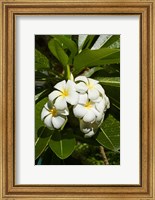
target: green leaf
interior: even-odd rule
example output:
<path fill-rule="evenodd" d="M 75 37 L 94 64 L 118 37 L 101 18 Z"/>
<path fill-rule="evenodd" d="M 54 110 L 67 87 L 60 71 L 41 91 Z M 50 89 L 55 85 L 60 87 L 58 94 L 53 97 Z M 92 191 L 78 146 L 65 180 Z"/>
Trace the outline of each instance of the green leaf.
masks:
<path fill-rule="evenodd" d="M 114 151 L 118 151 L 120 148 L 120 122 L 116 120 L 113 116 L 109 114 L 108 116 L 103 122 L 100 128 L 100 130 L 96 138 L 97 141 L 106 148 L 111 150 Z"/>
<path fill-rule="evenodd" d="M 77 45 L 76 44 L 72 39 L 62 35 L 57 35 L 53 37 L 56 38 L 62 45 L 63 46 L 64 45 L 70 50 L 71 54 L 70 56 L 73 57 L 77 52 Z"/>
<path fill-rule="evenodd" d="M 72 131 L 72 129 L 67 129 L 65 130 L 64 128 L 64 130 L 60 132 L 61 131 L 54 131 L 54 132 L 49 143 L 49 145 L 52 150 L 59 158 L 64 159 L 70 156 L 74 150 L 76 143 L 76 141 Z"/>
<path fill-rule="evenodd" d="M 75 72 L 74 73 L 76 74 L 80 72 L 87 67 L 95 66 L 98 61 L 111 55 L 111 59 L 112 57 L 115 53 L 119 52 L 119 50 L 117 49 L 101 48 L 103 49 L 95 50 L 91 50 L 87 49 L 82 51 L 81 53 L 76 56 L 75 57 L 74 62 L 73 64 L 75 68 Z"/>
<path fill-rule="evenodd" d="M 111 77 L 120 77 L 120 65 L 118 64 L 114 64 L 110 65 L 107 65 L 99 66 L 103 69 L 98 72 L 95 72 L 92 77 L 92 78 L 96 79 L 96 78 Z"/>
<path fill-rule="evenodd" d="M 103 86 L 102 81 L 101 84 L 105 90 L 106 95 L 108 96 L 110 100 L 114 105 L 117 109 L 120 109 L 120 87 L 117 87 L 108 85 L 104 85 Z"/>
<path fill-rule="evenodd" d="M 116 52 L 116 53 L 111 54 L 113 55 L 108 56 L 105 58 L 91 63 L 91 65 L 95 66 L 99 66 L 113 64 L 119 64 L 120 62 L 120 52 Z"/>
<path fill-rule="evenodd" d="M 43 99 L 35 105 L 35 138 L 36 140 L 38 136 L 37 133 L 38 131 L 41 126 L 44 126 L 44 124 L 41 120 L 41 112 L 43 108 L 43 107 L 48 100 L 49 99 L 45 98 Z"/>
<path fill-rule="evenodd" d="M 116 87 L 120 87 L 120 77 L 95 77 L 95 79 L 99 81 L 101 85 L 102 84 L 103 86 L 107 85 Z"/>
<path fill-rule="evenodd" d="M 36 70 L 45 69 L 49 69 L 50 66 L 48 58 L 38 50 L 36 48 L 35 51 L 35 68 Z"/>
<path fill-rule="evenodd" d="M 95 35 L 88 35 L 88 36 L 85 43 L 86 43 L 86 47 L 84 46 L 85 49 L 90 49 L 93 44 L 95 39 L 97 39 L 95 38 L 99 36 Z"/>
<path fill-rule="evenodd" d="M 52 131 L 47 128 L 42 126 L 43 127 L 40 127 L 37 133 L 38 137 L 35 144 L 35 159 L 37 159 L 44 151 L 49 142 L 52 135 Z"/>
<path fill-rule="evenodd" d="M 48 46 L 51 52 L 59 61 L 65 68 L 65 70 L 68 63 L 68 56 L 61 46 L 60 45 L 55 39 L 51 39 L 48 44 Z"/>
<path fill-rule="evenodd" d="M 35 104 L 36 104 L 46 97 L 47 97 L 50 92 L 50 90 L 48 89 L 46 89 L 44 90 L 39 93 L 35 95 Z"/>
<path fill-rule="evenodd" d="M 103 45 L 102 47 L 105 47 L 103 48 L 108 47 L 113 44 L 120 39 L 120 35 L 112 35 Z"/>

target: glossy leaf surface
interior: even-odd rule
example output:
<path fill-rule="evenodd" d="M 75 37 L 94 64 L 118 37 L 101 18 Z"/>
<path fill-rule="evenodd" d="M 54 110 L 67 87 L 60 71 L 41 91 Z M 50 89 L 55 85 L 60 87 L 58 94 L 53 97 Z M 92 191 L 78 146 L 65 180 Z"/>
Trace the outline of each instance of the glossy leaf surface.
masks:
<path fill-rule="evenodd" d="M 70 156 L 74 150 L 76 142 L 75 138 L 73 134 L 72 129 L 65 129 L 62 131 L 54 131 L 54 132 L 49 143 L 49 145 L 52 150 L 59 158 L 64 159 Z"/>

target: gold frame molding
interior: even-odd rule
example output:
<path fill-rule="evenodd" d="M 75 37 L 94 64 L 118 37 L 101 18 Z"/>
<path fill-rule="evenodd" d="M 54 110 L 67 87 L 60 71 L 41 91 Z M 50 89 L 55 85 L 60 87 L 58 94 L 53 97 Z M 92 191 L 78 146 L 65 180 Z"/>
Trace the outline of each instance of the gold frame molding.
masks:
<path fill-rule="evenodd" d="M 1 37 L 0 42 L 0 113 L 2 113 L 0 116 L 0 199 L 10 199 L 14 200 L 19 199 L 30 199 L 48 199 L 67 199 L 92 199 L 103 200 L 107 199 L 110 200 L 114 199 L 151 200 L 155 199 L 155 123 L 152 122 L 155 120 L 155 36 L 155 19 L 155 0 L 94 0 L 50 0 L 0 0 L 0 20 L 1 24 L 0 33 Z M 54 185 L 16 185 L 15 182 L 15 102 L 15 31 L 15 19 L 17 15 L 34 15 L 38 16 L 49 15 L 64 15 L 69 15 L 138 15 L 140 18 L 140 53 L 140 64 L 141 70 L 140 74 L 141 84 L 141 140 L 141 163 L 140 167 L 141 181 L 139 185 Z"/>

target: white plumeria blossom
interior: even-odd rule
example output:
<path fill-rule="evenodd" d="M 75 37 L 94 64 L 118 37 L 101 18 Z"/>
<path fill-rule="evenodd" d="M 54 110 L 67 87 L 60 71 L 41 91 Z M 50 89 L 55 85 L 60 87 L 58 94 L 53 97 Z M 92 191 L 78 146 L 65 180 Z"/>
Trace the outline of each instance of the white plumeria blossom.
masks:
<path fill-rule="evenodd" d="M 100 107 L 101 107 L 103 111 L 104 109 L 104 104 L 101 102 L 96 102 L 98 103 L 93 102 L 90 100 L 89 99 L 87 94 L 79 94 L 79 100 L 78 104 L 73 107 L 73 112 L 76 117 L 82 119 L 84 122 L 89 123 L 93 123 L 95 121 L 101 121 L 103 113 L 103 112 L 100 111 Z M 99 109 L 96 108 L 98 107 Z"/>
<path fill-rule="evenodd" d="M 76 83 L 76 88 L 79 93 L 79 99 L 78 104 L 73 107 L 73 111 L 74 115 L 78 118 L 80 118 L 80 129 L 85 135 L 85 137 L 92 137 L 97 131 L 99 127 L 102 123 L 104 119 L 105 113 L 108 108 L 110 108 L 110 103 L 109 99 L 106 95 L 104 90 L 97 80 L 92 79 L 84 76 L 80 76 L 76 78 L 75 79 Z"/>
<path fill-rule="evenodd" d="M 87 92 L 88 94 L 89 99 L 93 101 L 99 100 L 97 99 L 101 96 L 100 95 L 104 96 L 105 94 L 105 92 L 101 85 L 100 86 L 99 81 L 89 78 L 88 78 L 84 76 L 79 76 L 75 78 L 76 83 L 77 81 L 76 88 L 79 93 L 83 93 L 83 94 Z"/>
<path fill-rule="evenodd" d="M 41 119 L 48 128 L 52 130 L 56 129 L 60 129 L 64 124 L 67 118 L 67 115 L 69 115 L 69 112 L 67 108 L 63 110 L 57 110 L 55 106 L 54 106 L 52 102 L 47 102 L 44 106 L 41 113 Z"/>
<path fill-rule="evenodd" d="M 64 80 L 58 83 L 54 86 L 55 90 L 49 94 L 49 101 L 44 106 L 41 114 L 41 118 L 45 125 L 51 130 L 56 129 L 60 129 L 65 123 L 67 119 L 67 115 L 69 115 L 68 104 L 73 105 L 73 110 L 74 116 L 80 119 L 80 130 L 85 134 L 84 137 L 92 137 L 97 131 L 99 127 L 102 123 L 104 119 L 105 113 L 108 108 L 110 108 L 110 104 L 109 99 L 106 95 L 104 90 L 97 80 L 92 79 L 84 76 L 80 76 L 76 78 L 74 83 L 74 77 L 70 80 L 66 81 Z"/>
<path fill-rule="evenodd" d="M 75 82 L 74 82 L 70 80 L 67 81 L 67 82 L 64 80 L 60 82 L 55 85 L 54 88 L 58 89 L 56 90 L 55 90 L 49 94 L 49 99 L 52 103 L 54 100 L 54 106 L 59 110 L 63 110 L 67 108 L 67 103 L 71 104 L 72 105 L 76 105 L 78 102 L 78 93 L 76 91 L 76 86 Z"/>

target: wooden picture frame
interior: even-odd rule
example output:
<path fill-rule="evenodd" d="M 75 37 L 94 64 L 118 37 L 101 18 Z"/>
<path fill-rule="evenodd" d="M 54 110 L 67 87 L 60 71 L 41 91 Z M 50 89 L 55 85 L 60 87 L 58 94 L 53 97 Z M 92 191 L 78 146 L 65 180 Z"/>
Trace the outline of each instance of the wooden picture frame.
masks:
<path fill-rule="evenodd" d="M 151 0 L 128 0 L 124 1 L 110 0 L 97 0 L 85 1 L 79 0 L 75 1 L 71 0 L 50 1 L 36 0 L 16 0 L 12 1 L 1 0 L 0 5 L 1 10 L 0 14 L 1 18 L 1 25 L 0 32 L 2 36 L 0 42 L 1 46 L 0 73 L 1 77 L 0 92 L 1 117 L 0 118 L 0 143 L 1 141 L 0 150 L 0 175 L 1 179 L 0 184 L 0 198 L 3 199 L 55 199 L 107 199 L 151 199 L 155 199 L 155 128 L 154 124 L 155 116 L 155 53 L 155 38 L 153 37 L 155 34 L 155 27 L 154 23 L 155 15 L 155 1 Z M 15 33 L 16 35 L 15 24 L 17 15 L 37 15 L 41 16 L 46 15 L 63 15 L 61 14 L 70 15 L 133 15 L 138 15 L 140 18 L 140 47 L 141 83 L 141 107 L 142 105 L 141 115 L 141 181 L 139 185 L 15 185 L 15 156 L 15 113 L 16 109 L 15 100 L 15 42 Z"/>

